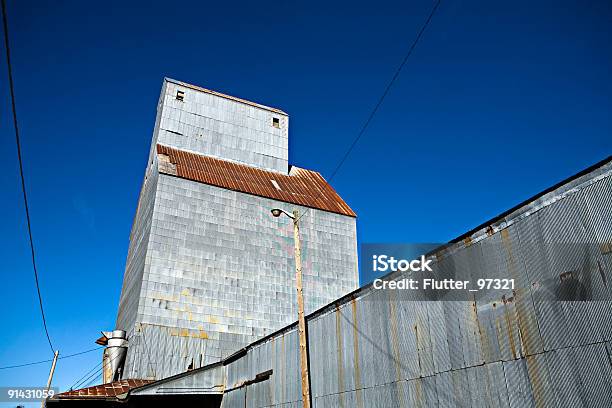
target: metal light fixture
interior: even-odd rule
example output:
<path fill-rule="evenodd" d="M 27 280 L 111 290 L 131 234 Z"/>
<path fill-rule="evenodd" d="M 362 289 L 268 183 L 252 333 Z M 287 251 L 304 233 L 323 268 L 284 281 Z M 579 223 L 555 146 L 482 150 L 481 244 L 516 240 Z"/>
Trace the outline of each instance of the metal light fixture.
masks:
<path fill-rule="evenodd" d="M 274 208 L 276 209 L 272 209 L 271 212 L 274 217 L 280 217 L 281 214 L 284 214 L 290 218 L 294 220 L 295 220 L 295 216 L 286 211 L 282 209 Z"/>

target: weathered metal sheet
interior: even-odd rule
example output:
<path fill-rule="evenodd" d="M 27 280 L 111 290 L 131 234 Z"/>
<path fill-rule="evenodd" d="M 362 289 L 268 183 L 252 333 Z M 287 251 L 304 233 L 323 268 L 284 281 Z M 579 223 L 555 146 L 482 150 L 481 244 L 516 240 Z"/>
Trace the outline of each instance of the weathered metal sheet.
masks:
<path fill-rule="evenodd" d="M 126 393 L 132 389 L 146 385 L 153 382 L 149 380 L 131 379 L 122 380 L 81 389 L 68 391 L 55 395 L 54 399 L 80 399 L 87 398 L 110 397 L 114 397 L 118 395 Z"/>
<path fill-rule="evenodd" d="M 536 406 L 527 369 L 526 359 L 521 359 L 519 360 L 512 360 L 503 363 L 503 367 L 506 387 L 508 395 L 508 400 L 510 408 L 527 408 Z"/>
<path fill-rule="evenodd" d="M 195 181 L 228 189 L 281 201 L 355 217 L 356 215 L 319 173 L 312 171 L 294 167 L 290 174 L 285 174 L 249 166 L 173 148 L 165 145 L 157 144 L 157 153 L 166 157 L 173 166 L 171 170 L 160 165 L 160 171 L 164 173 Z"/>
<path fill-rule="evenodd" d="M 312 399 L 314 407 L 462 407 L 537 408 L 562 407 L 612 407 L 612 344 L 609 340 L 611 324 L 608 251 L 605 245 L 610 236 L 610 171 L 598 169 L 593 180 L 587 175 L 578 182 L 543 196 L 534 204 L 497 223 L 495 228 L 454 244 L 435 259 L 444 274 L 469 274 L 473 277 L 510 277 L 516 280 L 516 289 L 466 300 L 418 301 L 408 293 L 365 288 L 309 316 L 308 323 Z M 246 355 L 228 366 L 228 372 L 238 371 L 232 376 L 245 378 L 257 372 L 241 365 L 238 361 L 273 361 L 272 365 L 260 364 L 258 370 L 271 366 L 275 373 L 267 382 L 245 387 L 249 407 L 281 407 L 299 403 L 300 387 L 295 327 L 247 348 Z M 578 302 L 559 298 L 567 272 L 571 272 L 590 285 L 592 299 Z M 235 398 L 232 391 L 227 395 L 237 403 L 225 407 L 242 407 L 245 401 Z M 240 377 L 242 371 L 250 373 Z"/>

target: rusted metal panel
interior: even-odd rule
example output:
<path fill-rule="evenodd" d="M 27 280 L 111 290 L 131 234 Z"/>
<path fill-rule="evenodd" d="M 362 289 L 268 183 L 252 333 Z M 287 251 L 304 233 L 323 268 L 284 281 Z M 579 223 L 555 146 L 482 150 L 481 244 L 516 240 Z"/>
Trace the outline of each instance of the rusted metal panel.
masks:
<path fill-rule="evenodd" d="M 153 382 L 151 380 L 133 379 L 127 379 L 99 385 L 86 388 L 64 392 L 54 396 L 55 399 L 68 399 L 75 398 L 79 399 L 86 398 L 91 398 L 112 397 L 126 393 L 130 390 Z"/>
<path fill-rule="evenodd" d="M 312 171 L 294 167 L 289 175 L 283 174 L 194 153 L 158 144 L 157 153 L 168 157 L 168 161 L 176 167 L 174 171 L 168 173 L 182 178 L 232 190 L 268 198 L 354 217 L 357 216 L 319 173 Z M 160 166 L 158 171 L 165 173 L 167 166 Z M 273 180 L 281 189 L 274 187 Z"/>

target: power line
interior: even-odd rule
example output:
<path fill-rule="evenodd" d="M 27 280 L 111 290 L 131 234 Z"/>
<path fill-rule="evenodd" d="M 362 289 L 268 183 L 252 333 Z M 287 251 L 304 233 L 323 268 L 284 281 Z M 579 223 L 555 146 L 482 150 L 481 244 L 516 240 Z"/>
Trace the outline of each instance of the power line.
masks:
<path fill-rule="evenodd" d="M 35 258 L 35 250 L 32 236 L 30 216 L 25 183 L 23 169 L 20 140 L 18 126 L 15 98 L 14 86 L 10 53 L 8 26 L 6 7 L 6 1 L 2 0 L 3 23 L 5 44 L 9 84 L 11 99 L 12 110 L 16 141 L 22 190 L 27 223 L 27 227 L 29 238 L 33 268 L 42 321 L 47 339 L 52 352 L 55 352 L 48 330 L 44 310 Z"/>
<path fill-rule="evenodd" d="M 52 362 L 54 360 L 52 359 L 46 359 L 48 360 L 43 360 L 39 361 L 20 364 L 0 367 L 0 370 L 8 369 L 17 368 Z M 69 358 L 88 353 L 105 348 L 103 347 L 97 347 L 95 348 L 76 353 L 71 354 L 64 356 L 59 356 L 58 359 L 64 359 Z"/>
<path fill-rule="evenodd" d="M 95 376 L 88 382 L 83 385 L 82 388 L 87 388 L 93 385 L 97 380 L 103 376 L 103 372 L 98 372 L 96 376 Z"/>
<path fill-rule="evenodd" d="M 105 366 L 102 362 L 100 362 L 97 364 L 84 375 L 75 382 L 70 388 L 70 390 L 74 390 L 75 388 L 79 387 L 91 378 L 91 376 L 97 374 L 106 367 Z"/>
<path fill-rule="evenodd" d="M 103 361 L 98 363 L 91 369 L 85 374 L 76 381 L 70 388 L 71 391 L 77 387 L 81 387 L 89 381 L 97 379 L 100 374 L 106 368 L 121 355 L 118 353 L 112 360 L 108 360 L 104 363 Z"/>
<path fill-rule="evenodd" d="M 355 147 L 358 142 L 361 138 L 370 124 L 389 92 L 391 88 L 399 76 L 404 66 L 413 52 L 421 38 L 425 30 L 429 24 L 437 10 L 440 4 L 441 0 L 437 0 L 428 16 L 408 50 L 406 54 L 372 110 L 361 129 L 336 167 L 326 182 L 329 185 L 335 176 Z M 311 210 L 308 207 L 298 219 L 298 221 L 307 213 Z M 317 198 L 318 200 L 320 198 L 322 191 Z"/>

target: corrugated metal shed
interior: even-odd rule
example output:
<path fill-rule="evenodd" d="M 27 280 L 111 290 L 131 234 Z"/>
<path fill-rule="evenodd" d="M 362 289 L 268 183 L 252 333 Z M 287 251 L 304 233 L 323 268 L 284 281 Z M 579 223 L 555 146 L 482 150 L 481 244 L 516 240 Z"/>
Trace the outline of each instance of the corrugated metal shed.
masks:
<path fill-rule="evenodd" d="M 268 198 L 354 217 L 357 216 L 352 210 L 318 172 L 293 167 L 289 175 L 279 173 L 198 154 L 157 144 L 157 152 L 160 156 L 159 165 L 160 172 L 215 186 Z"/>

